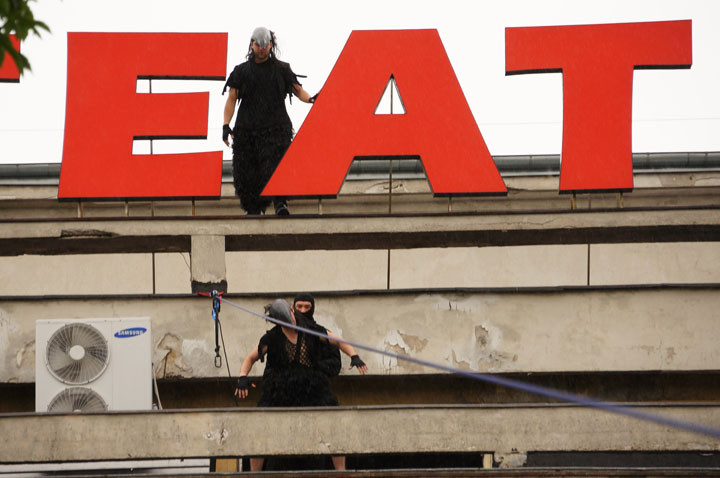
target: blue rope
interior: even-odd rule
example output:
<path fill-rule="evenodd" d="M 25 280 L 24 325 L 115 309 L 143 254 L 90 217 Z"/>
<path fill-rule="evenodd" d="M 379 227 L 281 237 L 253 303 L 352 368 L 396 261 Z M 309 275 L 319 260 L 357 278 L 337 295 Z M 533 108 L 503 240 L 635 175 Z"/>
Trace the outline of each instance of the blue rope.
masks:
<path fill-rule="evenodd" d="M 588 407 L 598 409 L 684 430 L 699 434 L 720 438 L 720 429 L 712 427 L 658 415 L 628 407 L 589 398 L 507 378 L 483 373 L 465 371 L 460 369 L 404 355 L 375 348 L 344 339 L 330 338 L 325 334 L 281 321 L 258 313 L 220 297 L 220 300 L 238 309 L 278 325 L 322 338 L 351 345 L 356 348 L 448 372 L 466 377 L 475 380 L 491 383 L 518 390 L 566 402 L 579 404 Z"/>

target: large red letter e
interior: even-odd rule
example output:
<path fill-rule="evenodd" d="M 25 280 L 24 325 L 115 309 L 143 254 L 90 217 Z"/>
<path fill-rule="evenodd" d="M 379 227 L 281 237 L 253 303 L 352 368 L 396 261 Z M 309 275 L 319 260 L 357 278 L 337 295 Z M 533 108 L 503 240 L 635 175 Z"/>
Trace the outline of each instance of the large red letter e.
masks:
<path fill-rule="evenodd" d="M 305 196 L 337 196 L 353 157 L 420 157 L 435 195 L 500 194 L 507 191 L 491 157 L 470 110 L 436 30 L 401 30 L 397 31 L 353 31 L 316 102 L 285 156 L 264 191 L 264 195 Z M 403 115 L 374 115 L 390 76 L 394 76 L 405 110 Z"/>
<path fill-rule="evenodd" d="M 224 79 L 227 55 L 227 34 L 135 33 L 68 33 L 68 71 L 65 134 L 58 198 L 212 197 L 220 195 L 222 160 L 222 152 L 157 155 L 132 155 L 132 139 L 207 138 L 209 93 L 167 94 L 137 94 L 137 78 L 185 78 Z"/>
<path fill-rule="evenodd" d="M 506 74 L 554 72 L 563 71 L 564 107 L 562 157 L 560 183 L 560 192 L 599 190 L 631 190 L 633 186 L 632 155 L 632 90 L 634 69 L 669 68 L 689 68 L 692 62 L 691 33 L 691 20 L 681 21 L 569 26 L 506 28 Z"/>

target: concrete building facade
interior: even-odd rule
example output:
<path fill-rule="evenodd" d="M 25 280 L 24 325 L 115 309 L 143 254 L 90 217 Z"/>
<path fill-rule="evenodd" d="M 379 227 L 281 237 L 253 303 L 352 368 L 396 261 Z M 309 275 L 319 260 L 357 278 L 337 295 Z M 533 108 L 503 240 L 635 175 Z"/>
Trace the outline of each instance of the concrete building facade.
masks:
<path fill-rule="evenodd" d="M 140 458 L 170 458 L 343 453 L 358 457 L 396 453 L 476 453 L 485 467 L 528 466 L 571 452 L 577 464 L 599 453 L 681 453 L 690 464 L 716 463 L 720 449 L 718 438 L 571 405 L 543 396 L 451 374 L 392 357 L 361 351 L 370 371 L 366 377 L 349 370 L 349 358 L 333 386 L 343 407 L 333 410 L 255 411 L 259 389 L 237 409 L 230 392 L 242 360 L 270 325 L 225 303 L 220 313 L 224 343 L 222 367 L 216 367 L 211 301 L 196 292 L 227 287 L 227 299 L 259 313 L 275 297 L 291 299 L 297 291 L 312 291 L 317 297 L 317 321 L 353 342 L 470 372 L 479 372 L 638 408 L 720 429 L 717 399 L 720 388 L 720 172 L 713 166 L 716 153 L 705 153 L 706 166 L 641 170 L 637 165 L 633 192 L 559 195 L 557 173 L 530 169 L 503 173 L 509 192 L 506 197 L 434 198 L 418 171 L 388 179 L 362 171 L 348 178 L 337 199 L 291 201 L 291 217 L 244 217 L 226 182 L 221 199 L 212 201 L 59 202 L 52 172 L 33 178 L 29 168 L 0 183 L 0 413 L 0 463 Z M 70 416 L 34 414 L 35 321 L 45 318 L 152 317 L 152 360 L 163 410 L 139 413 Z M 21 437 L 23 430 L 57 429 L 37 446 Z M 279 443 L 261 432 L 268 427 L 287 430 L 290 437 L 312 437 Z M 109 443 L 108 428 L 129 438 L 123 453 Z M 96 445 L 87 451 L 66 436 L 67 426 Z M 253 370 L 260 386 L 261 365 Z"/>

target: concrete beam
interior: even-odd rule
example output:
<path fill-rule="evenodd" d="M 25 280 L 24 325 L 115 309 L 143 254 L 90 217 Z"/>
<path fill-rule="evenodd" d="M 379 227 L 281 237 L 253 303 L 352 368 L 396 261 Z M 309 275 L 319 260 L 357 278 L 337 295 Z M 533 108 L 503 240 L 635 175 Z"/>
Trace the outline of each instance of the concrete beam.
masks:
<path fill-rule="evenodd" d="M 223 292 L 227 291 L 227 284 L 225 258 L 225 237 L 216 235 L 194 235 L 191 239 L 191 276 L 192 292 L 197 293 L 201 292 L 208 293 L 215 290 Z"/>
<path fill-rule="evenodd" d="M 587 451 L 720 451 L 720 442 L 714 438 L 603 411 L 564 405 L 539 405 L 510 407 L 474 406 L 446 407 L 377 407 L 313 409 L 234 409 L 134 412 L 105 414 L 63 415 L 36 414 L 0 416 L 0 463 L 30 463 L 41 462 L 196 457 L 224 457 L 256 455 L 341 454 L 434 452 Z M 720 405 L 688 405 L 677 406 L 640 407 L 644 412 L 720 428 Z"/>
<path fill-rule="evenodd" d="M 708 241 L 720 241 L 720 215 L 717 208 L 681 209 L 642 209 L 638 208 L 583 211 L 548 211 L 507 213 L 405 214 L 360 216 L 320 215 L 296 215 L 288 217 L 221 217 L 145 218 L 21 220 L 0 220 L 0 256 L 28 254 L 47 254 L 157 252 L 189 252 L 193 235 L 225 236 L 227 251 L 398 249 L 438 247 L 493 246 L 516 245 Z"/>

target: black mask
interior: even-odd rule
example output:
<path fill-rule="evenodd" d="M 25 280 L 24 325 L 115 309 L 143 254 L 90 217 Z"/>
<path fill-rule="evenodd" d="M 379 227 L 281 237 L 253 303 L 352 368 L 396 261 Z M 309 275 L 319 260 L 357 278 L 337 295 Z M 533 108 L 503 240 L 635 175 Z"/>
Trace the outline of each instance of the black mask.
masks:
<path fill-rule="evenodd" d="M 315 322 L 306 315 L 300 312 L 296 311 L 295 310 L 294 315 L 297 326 L 305 328 L 313 329 Z"/>
<path fill-rule="evenodd" d="M 315 302 L 314 298 L 311 294 L 307 293 L 300 293 L 296 295 L 293 303 L 294 307 L 298 301 L 311 302 L 311 307 L 308 311 L 303 313 L 304 316 L 314 322 L 314 316 Z"/>

